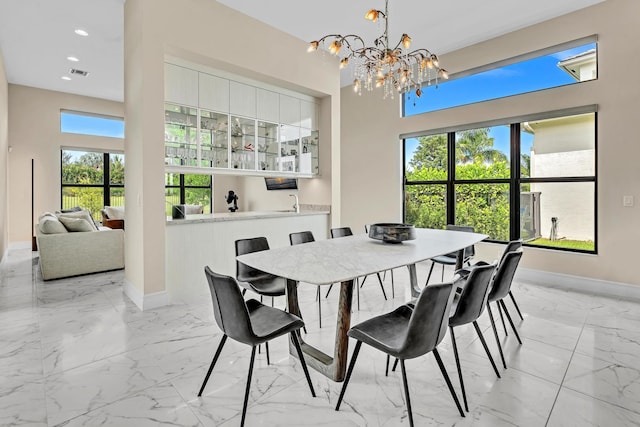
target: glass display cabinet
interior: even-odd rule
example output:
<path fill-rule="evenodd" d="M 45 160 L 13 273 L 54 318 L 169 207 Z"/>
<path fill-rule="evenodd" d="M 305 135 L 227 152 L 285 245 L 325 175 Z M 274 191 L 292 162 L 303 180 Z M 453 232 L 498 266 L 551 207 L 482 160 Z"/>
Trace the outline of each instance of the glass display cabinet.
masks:
<path fill-rule="evenodd" d="M 256 142 L 256 121 L 252 119 L 231 116 L 230 126 L 231 142 L 231 167 L 235 169 L 256 170 L 255 146 Z"/>
<path fill-rule="evenodd" d="M 306 129 L 301 129 L 301 141 L 300 168 L 299 173 L 318 175 L 319 173 L 319 136 L 318 131 L 313 131 Z"/>
<path fill-rule="evenodd" d="M 202 110 L 200 112 L 200 165 L 204 167 L 229 168 L 228 141 L 229 143 L 228 115 Z"/>
<path fill-rule="evenodd" d="M 197 124 L 197 109 L 173 104 L 165 104 L 165 165 L 197 166 L 198 133 Z"/>
<path fill-rule="evenodd" d="M 278 125 L 273 123 L 258 121 L 257 133 L 258 137 L 257 147 L 258 157 L 258 170 L 267 171 L 278 171 L 278 159 L 280 155 L 279 151 L 278 134 Z"/>
<path fill-rule="evenodd" d="M 278 170 L 282 172 L 298 172 L 299 170 L 300 131 L 299 127 L 287 125 L 280 125 L 280 151 L 279 166 Z"/>

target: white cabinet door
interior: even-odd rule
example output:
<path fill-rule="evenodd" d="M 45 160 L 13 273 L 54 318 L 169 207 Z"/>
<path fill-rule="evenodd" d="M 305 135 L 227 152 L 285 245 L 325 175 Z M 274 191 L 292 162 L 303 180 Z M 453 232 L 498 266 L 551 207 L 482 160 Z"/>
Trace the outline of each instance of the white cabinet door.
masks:
<path fill-rule="evenodd" d="M 230 113 L 236 115 L 254 118 L 256 117 L 256 87 L 232 81 L 230 81 Z"/>
<path fill-rule="evenodd" d="M 279 123 L 279 94 L 275 92 L 259 88 L 257 88 L 257 119 L 272 122 Z"/>
<path fill-rule="evenodd" d="M 313 102 L 301 100 L 301 127 L 306 129 L 317 130 L 318 128 L 318 116 L 317 105 Z"/>
<path fill-rule="evenodd" d="M 285 95 L 280 94 L 280 123 L 285 124 L 296 126 L 300 126 L 301 120 L 301 108 L 300 99 Z"/>
<path fill-rule="evenodd" d="M 171 64 L 165 64 L 165 99 L 167 102 L 196 107 L 198 106 L 198 72 L 193 70 Z"/>
<path fill-rule="evenodd" d="M 199 103 L 200 108 L 212 111 L 227 113 L 229 112 L 229 80 L 204 73 L 199 73 Z"/>

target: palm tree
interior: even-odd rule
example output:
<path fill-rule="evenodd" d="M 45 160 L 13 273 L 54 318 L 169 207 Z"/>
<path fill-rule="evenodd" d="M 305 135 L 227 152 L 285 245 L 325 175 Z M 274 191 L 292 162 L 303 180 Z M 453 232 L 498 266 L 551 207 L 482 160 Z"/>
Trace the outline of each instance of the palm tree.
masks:
<path fill-rule="evenodd" d="M 456 132 L 456 164 L 481 163 L 495 163 L 501 161 L 507 161 L 507 156 L 502 152 L 492 147 L 495 139 L 489 136 L 490 128 L 480 128 Z"/>

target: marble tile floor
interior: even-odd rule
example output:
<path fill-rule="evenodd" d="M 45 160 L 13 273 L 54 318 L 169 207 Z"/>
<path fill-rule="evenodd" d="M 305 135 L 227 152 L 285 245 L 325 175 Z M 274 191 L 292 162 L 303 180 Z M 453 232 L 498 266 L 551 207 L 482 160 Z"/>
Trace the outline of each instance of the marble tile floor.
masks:
<path fill-rule="evenodd" d="M 42 426 L 237 426 L 239 421 L 250 353 L 249 347 L 228 341 L 202 398 L 196 395 L 221 336 L 214 322 L 208 288 L 180 299 L 170 306 L 142 312 L 122 293 L 123 271 L 42 282 L 35 257 L 29 249 L 12 249 L 0 266 L 0 426 Z M 511 332 L 507 338 L 499 327 L 509 369 L 502 369 L 486 313 L 479 322 L 503 376 L 497 379 L 472 328 L 456 328 L 470 410 L 466 418 L 459 417 L 432 355 L 406 362 L 416 426 L 640 426 L 640 304 L 515 282 L 514 290 L 526 320 L 516 322 L 525 345 L 519 346 Z M 340 412 L 333 411 L 341 386 L 310 370 L 318 398 L 311 397 L 298 360 L 289 356 L 285 338 L 270 343 L 272 365 L 267 366 L 264 353 L 257 356 L 246 426 L 399 426 L 408 424 L 399 372 L 384 376 L 385 355 L 363 346 Z M 308 331 L 305 339 L 323 349 L 332 348 L 338 291 L 322 301 L 323 329 L 318 328 L 315 286 L 300 284 L 299 293 Z M 397 307 L 407 299 L 407 269 L 395 270 L 396 298 L 385 302 L 376 281 L 368 280 L 361 290 L 361 310 L 353 312 L 352 324 Z M 455 387 L 460 390 L 449 336 L 439 348 Z M 426 277 L 429 263 L 418 266 L 419 277 Z M 385 285 L 390 296 L 390 280 L 388 276 Z M 283 307 L 283 299 L 276 300 L 276 306 Z"/>

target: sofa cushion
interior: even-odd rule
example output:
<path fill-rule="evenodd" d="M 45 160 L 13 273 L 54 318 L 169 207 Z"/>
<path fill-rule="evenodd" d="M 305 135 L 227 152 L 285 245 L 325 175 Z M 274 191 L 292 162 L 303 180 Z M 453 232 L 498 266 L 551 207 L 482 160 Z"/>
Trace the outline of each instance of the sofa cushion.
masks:
<path fill-rule="evenodd" d="M 81 211 L 65 213 L 61 213 L 57 215 L 59 219 L 63 217 L 70 218 L 79 218 L 84 219 L 88 222 L 92 229 L 92 230 L 89 231 L 96 231 L 98 230 L 88 210 L 82 210 Z"/>
<path fill-rule="evenodd" d="M 49 217 L 57 220 L 57 216 L 54 213 L 50 212 L 46 212 L 44 213 L 38 217 L 38 223 L 42 222 L 45 218 Z"/>
<path fill-rule="evenodd" d="M 38 224 L 40 231 L 44 234 L 51 234 L 66 233 L 68 232 L 65 226 L 59 221 L 57 217 L 53 216 L 54 217 L 42 215 L 40 219 Z"/>
<path fill-rule="evenodd" d="M 89 220 L 82 218 L 77 218 L 61 216 L 60 215 L 59 220 L 63 224 L 67 231 L 72 232 L 91 232 L 96 231 L 92 226 Z"/>
<path fill-rule="evenodd" d="M 125 212 L 124 207 L 123 207 L 104 206 L 106 207 L 104 209 L 109 219 L 125 219 Z"/>

